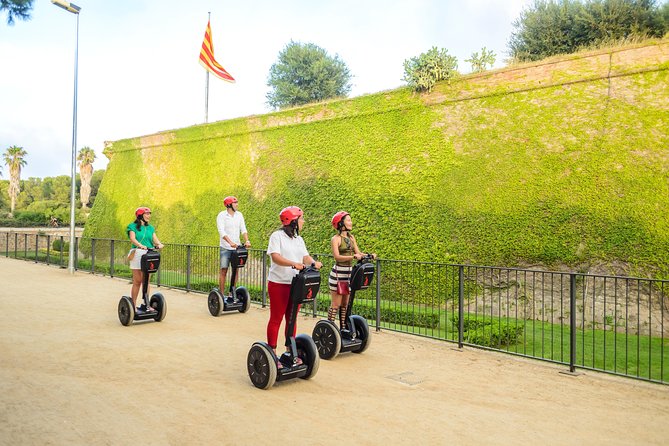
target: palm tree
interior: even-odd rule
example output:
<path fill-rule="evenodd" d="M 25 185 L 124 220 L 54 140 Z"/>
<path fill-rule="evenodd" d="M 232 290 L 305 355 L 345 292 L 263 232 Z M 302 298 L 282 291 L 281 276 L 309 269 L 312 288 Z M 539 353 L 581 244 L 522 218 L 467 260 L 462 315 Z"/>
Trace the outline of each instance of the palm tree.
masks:
<path fill-rule="evenodd" d="M 4 162 L 9 167 L 10 175 L 10 180 L 8 192 L 11 198 L 10 217 L 12 217 L 14 212 L 16 200 L 20 191 L 20 177 L 21 167 L 25 166 L 27 163 L 25 159 L 27 152 L 22 147 L 14 146 L 9 146 L 3 155 Z"/>
<path fill-rule="evenodd" d="M 82 208 L 86 208 L 89 203 L 91 191 L 91 180 L 93 172 L 93 163 L 96 157 L 95 153 L 91 148 L 86 146 L 80 149 L 77 158 L 79 162 L 80 180 L 81 178 L 80 196 Z"/>

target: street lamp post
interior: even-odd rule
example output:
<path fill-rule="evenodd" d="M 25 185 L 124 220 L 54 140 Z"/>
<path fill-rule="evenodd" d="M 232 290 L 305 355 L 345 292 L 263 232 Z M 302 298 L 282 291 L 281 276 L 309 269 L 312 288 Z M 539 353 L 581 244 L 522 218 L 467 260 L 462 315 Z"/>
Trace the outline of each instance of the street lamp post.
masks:
<path fill-rule="evenodd" d="M 71 182 L 70 211 L 70 240 L 68 262 L 68 270 L 72 275 L 74 272 L 75 224 L 75 191 L 76 185 L 75 181 L 76 167 L 76 151 L 77 129 L 77 97 L 78 75 L 78 64 L 79 20 L 79 13 L 81 8 L 72 3 L 62 0 L 51 0 L 53 4 L 71 13 L 75 14 L 77 18 L 76 27 L 75 66 L 74 64 L 74 94 L 73 117 L 72 142 L 71 159 Z"/>

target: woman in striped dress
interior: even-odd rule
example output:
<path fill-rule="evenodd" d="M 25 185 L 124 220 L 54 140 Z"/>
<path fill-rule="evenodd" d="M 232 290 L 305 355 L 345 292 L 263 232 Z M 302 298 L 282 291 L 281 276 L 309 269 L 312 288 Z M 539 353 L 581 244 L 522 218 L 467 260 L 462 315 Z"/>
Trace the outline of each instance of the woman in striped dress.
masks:
<path fill-rule="evenodd" d="M 331 306 L 328 311 L 328 320 L 334 323 L 337 313 L 339 314 L 340 324 L 341 329 L 345 327 L 345 322 L 348 302 L 350 293 L 348 286 L 351 273 L 353 260 L 360 260 L 363 254 L 360 251 L 354 237 L 350 232 L 352 229 L 352 221 L 349 213 L 341 211 L 335 214 L 332 219 L 332 226 L 337 230 L 337 234 L 332 237 L 331 242 L 332 252 L 335 260 L 335 264 L 330 273 L 328 283 L 332 298 Z"/>

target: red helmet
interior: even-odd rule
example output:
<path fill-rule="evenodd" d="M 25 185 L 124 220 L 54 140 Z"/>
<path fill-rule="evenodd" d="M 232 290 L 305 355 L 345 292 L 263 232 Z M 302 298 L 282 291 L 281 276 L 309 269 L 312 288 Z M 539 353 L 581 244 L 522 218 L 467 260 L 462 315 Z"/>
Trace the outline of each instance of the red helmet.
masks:
<path fill-rule="evenodd" d="M 283 225 L 286 226 L 303 215 L 303 211 L 299 207 L 295 206 L 290 206 L 283 209 L 280 213 L 280 219 Z"/>
<path fill-rule="evenodd" d="M 238 201 L 236 197 L 232 196 L 226 196 L 224 200 L 224 205 L 227 207 L 233 204 L 234 203 L 238 203 Z"/>
<path fill-rule="evenodd" d="M 333 216 L 331 221 L 333 228 L 337 229 L 338 231 L 340 224 L 349 213 L 345 211 L 339 211 Z"/>
<path fill-rule="evenodd" d="M 136 209 L 135 213 L 136 217 L 139 217 L 145 214 L 146 213 L 151 213 L 151 209 L 147 207 L 140 207 Z"/>

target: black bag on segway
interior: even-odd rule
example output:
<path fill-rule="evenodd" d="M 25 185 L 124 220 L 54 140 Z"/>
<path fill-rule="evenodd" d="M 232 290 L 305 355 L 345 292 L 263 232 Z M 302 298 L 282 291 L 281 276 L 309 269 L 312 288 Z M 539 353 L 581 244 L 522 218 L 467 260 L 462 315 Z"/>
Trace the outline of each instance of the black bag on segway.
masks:
<path fill-rule="evenodd" d="M 248 257 L 248 250 L 244 247 L 240 245 L 236 249 L 232 251 L 231 257 L 231 261 L 232 267 L 236 268 L 240 268 L 244 267 L 247 261 Z"/>
<path fill-rule="evenodd" d="M 364 290 L 371 286 L 374 276 L 375 270 L 374 263 L 363 262 L 361 263 L 357 263 L 352 269 L 350 283 L 350 290 Z"/>
<path fill-rule="evenodd" d="M 319 270 L 312 268 L 307 268 L 294 276 L 291 283 L 291 302 L 297 301 L 298 303 L 311 301 L 315 299 L 319 290 L 321 279 Z"/>
<path fill-rule="evenodd" d="M 140 262 L 141 266 L 141 271 L 149 273 L 154 273 L 158 270 L 160 263 L 160 253 L 157 251 L 149 251 L 143 255 Z"/>

